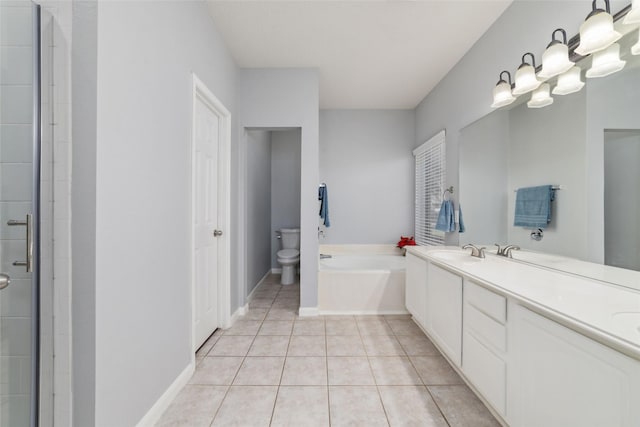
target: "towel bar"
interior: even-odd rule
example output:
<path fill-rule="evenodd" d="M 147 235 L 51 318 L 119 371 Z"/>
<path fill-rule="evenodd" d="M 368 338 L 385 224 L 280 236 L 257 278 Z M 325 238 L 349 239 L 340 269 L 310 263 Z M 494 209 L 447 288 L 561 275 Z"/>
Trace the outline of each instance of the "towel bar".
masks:
<path fill-rule="evenodd" d="M 551 187 L 554 190 L 561 190 L 565 188 L 561 185 L 555 185 Z M 517 192 L 518 190 L 519 189 L 514 189 L 513 192 Z"/>

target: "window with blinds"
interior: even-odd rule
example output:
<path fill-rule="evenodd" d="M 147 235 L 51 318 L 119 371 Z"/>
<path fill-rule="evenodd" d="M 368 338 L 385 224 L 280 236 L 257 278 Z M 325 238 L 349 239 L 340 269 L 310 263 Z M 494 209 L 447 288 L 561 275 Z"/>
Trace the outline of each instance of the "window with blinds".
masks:
<path fill-rule="evenodd" d="M 445 132 L 444 130 L 414 150 L 415 162 L 415 238 L 418 245 L 444 245 L 444 232 L 438 231 L 435 227 L 442 202 L 443 193 L 445 186 L 446 173 L 445 140 Z"/>

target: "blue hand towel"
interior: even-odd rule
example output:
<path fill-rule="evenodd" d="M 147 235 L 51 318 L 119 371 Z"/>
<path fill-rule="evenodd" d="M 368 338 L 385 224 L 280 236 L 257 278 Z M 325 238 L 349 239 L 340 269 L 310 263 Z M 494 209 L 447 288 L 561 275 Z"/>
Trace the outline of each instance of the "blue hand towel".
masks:
<path fill-rule="evenodd" d="M 328 201 L 328 191 L 326 185 L 324 185 L 319 187 L 318 200 L 322 201 L 321 202 L 319 216 L 323 219 L 323 223 L 326 227 L 330 226 L 329 214 Z"/>
<path fill-rule="evenodd" d="M 460 204 L 458 207 L 458 219 L 459 229 L 459 233 L 461 233 L 465 232 L 465 228 L 463 219 L 463 215 L 462 210 Z"/>
<path fill-rule="evenodd" d="M 435 228 L 438 230 L 445 232 L 451 232 L 455 231 L 455 216 L 453 204 L 451 200 L 443 200 Z"/>
<path fill-rule="evenodd" d="M 555 192 L 550 184 L 536 187 L 521 188 L 517 190 L 514 220 L 514 225 L 529 228 L 546 228 L 551 219 L 551 203 L 555 197 Z"/>

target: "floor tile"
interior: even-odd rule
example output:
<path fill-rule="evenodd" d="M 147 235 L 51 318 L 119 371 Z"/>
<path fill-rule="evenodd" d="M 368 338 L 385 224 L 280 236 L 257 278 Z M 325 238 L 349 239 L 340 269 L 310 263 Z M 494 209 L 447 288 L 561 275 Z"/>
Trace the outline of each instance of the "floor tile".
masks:
<path fill-rule="evenodd" d="M 284 369 L 281 382 L 282 385 L 327 385 L 327 373 L 326 358 L 322 357 L 286 357 Z"/>
<path fill-rule="evenodd" d="M 452 385 L 450 386 L 429 386 L 428 388 L 437 404 L 451 427 L 499 427 L 500 425 L 484 405 L 466 385 Z"/>
<path fill-rule="evenodd" d="M 314 336 L 297 336 L 293 335 L 289 345 L 287 356 L 326 356 L 326 348 L 325 337 L 324 335 Z"/>
<path fill-rule="evenodd" d="M 256 335 L 260 327 L 262 322 L 258 320 L 239 320 L 234 323 L 232 327 L 224 331 L 224 336 L 237 335 L 243 336 L 244 335 L 249 336 Z"/>
<path fill-rule="evenodd" d="M 224 386 L 187 385 L 183 388 L 175 399 L 156 424 L 156 427 L 182 426 L 187 427 L 208 427 L 211 423 L 217 410 L 224 398 L 228 387 Z"/>
<path fill-rule="evenodd" d="M 293 327 L 293 320 L 275 321 L 265 320 L 262 325 L 257 335 L 290 335 Z"/>
<path fill-rule="evenodd" d="M 272 413 L 278 388 L 275 386 L 231 386 L 211 426 L 240 426 L 265 427 L 269 426 Z"/>
<path fill-rule="evenodd" d="M 328 335 L 359 335 L 359 331 L 357 327 L 356 321 L 353 319 L 346 319 L 336 320 L 330 319 L 325 321 L 326 333 Z"/>
<path fill-rule="evenodd" d="M 190 381 L 190 384 L 219 385 L 230 385 L 232 382 L 243 360 L 243 357 L 205 357 L 202 362 L 198 365 L 196 370 Z"/>
<path fill-rule="evenodd" d="M 359 331 L 362 336 L 369 335 L 393 335 L 393 332 L 385 320 L 372 319 L 372 320 L 357 321 L 357 324 Z"/>
<path fill-rule="evenodd" d="M 316 427 L 329 426 L 329 417 L 328 390 L 326 386 L 322 387 L 316 386 L 281 386 L 278 393 L 272 420 L 271 427 Z"/>
<path fill-rule="evenodd" d="M 279 385 L 285 357 L 247 357 L 242 364 L 232 385 Z"/>
<path fill-rule="evenodd" d="M 297 315 L 297 309 L 276 308 L 272 308 L 268 313 L 264 321 L 287 320 L 294 320 Z"/>
<path fill-rule="evenodd" d="M 264 335 L 262 336 L 257 336 L 254 341 L 247 355 L 253 357 L 258 356 L 286 356 L 289 343 L 289 336 L 272 336 Z"/>
<path fill-rule="evenodd" d="M 442 356 L 411 356 L 410 358 L 418 373 L 422 379 L 425 385 L 448 385 L 463 384 L 464 382 L 456 372 Z"/>
<path fill-rule="evenodd" d="M 397 336 L 397 338 L 407 355 L 412 356 L 426 356 L 441 355 L 435 346 L 426 336 L 412 335 L 406 335 L 404 336 Z"/>
<path fill-rule="evenodd" d="M 274 302 L 272 306 L 272 308 L 277 308 L 296 309 L 300 306 L 299 299 L 294 297 L 290 298 L 283 298 L 285 297 L 278 296 Z"/>
<path fill-rule="evenodd" d="M 324 320 L 295 320 L 293 331 L 293 335 L 325 335 L 325 324 Z"/>
<path fill-rule="evenodd" d="M 361 338 L 358 336 L 332 336 L 326 335 L 327 345 L 327 356 L 365 356 L 366 354 Z"/>
<path fill-rule="evenodd" d="M 208 354 L 208 356 L 245 356 L 247 353 L 253 341 L 254 337 L 252 336 L 225 336 L 220 337 L 220 338 Z"/>
<path fill-rule="evenodd" d="M 380 386 L 379 391 L 388 420 L 392 427 L 400 426 L 431 427 L 447 427 L 448 425 L 425 386 Z"/>
<path fill-rule="evenodd" d="M 212 334 L 202 345 L 196 352 L 196 356 L 201 356 L 199 357 L 205 356 L 208 354 L 211 349 L 219 339 L 221 335 L 222 334 Z"/>
<path fill-rule="evenodd" d="M 385 414 L 376 386 L 329 386 L 330 418 L 332 427 L 345 426 L 365 426 L 369 427 L 382 426 L 388 426 L 387 420 Z"/>
<path fill-rule="evenodd" d="M 328 373 L 328 379 L 329 385 L 375 385 L 375 381 L 367 357 L 327 357 Z"/>
<path fill-rule="evenodd" d="M 372 356 L 404 356 L 405 352 L 395 336 L 375 335 L 369 336 L 362 336 L 362 339 L 367 355 Z"/>
<path fill-rule="evenodd" d="M 369 357 L 371 368 L 377 385 L 422 385 L 422 380 L 407 357 Z"/>
<path fill-rule="evenodd" d="M 269 310 L 269 308 L 252 308 L 247 311 L 247 312 L 243 317 L 243 319 L 248 320 L 257 320 L 261 321 L 264 320 Z"/>
<path fill-rule="evenodd" d="M 250 309 L 255 308 L 270 308 L 273 302 L 274 298 L 266 297 L 264 298 L 253 298 L 249 303 L 249 307 Z"/>
<path fill-rule="evenodd" d="M 411 320 L 401 320 L 391 319 L 386 321 L 396 335 L 415 335 L 424 336 L 424 334 L 420 328 Z"/>

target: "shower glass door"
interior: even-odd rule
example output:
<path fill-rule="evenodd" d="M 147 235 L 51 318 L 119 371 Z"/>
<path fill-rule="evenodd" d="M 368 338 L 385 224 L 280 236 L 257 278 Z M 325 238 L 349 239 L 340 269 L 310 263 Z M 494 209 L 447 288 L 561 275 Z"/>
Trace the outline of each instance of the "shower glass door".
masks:
<path fill-rule="evenodd" d="M 29 2 L 0 1 L 0 426 L 37 426 L 39 352 L 38 301 L 39 296 L 38 263 L 39 180 L 40 152 L 39 8 Z"/>

